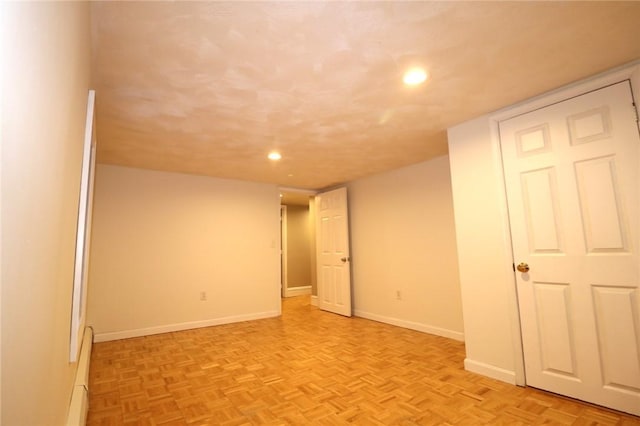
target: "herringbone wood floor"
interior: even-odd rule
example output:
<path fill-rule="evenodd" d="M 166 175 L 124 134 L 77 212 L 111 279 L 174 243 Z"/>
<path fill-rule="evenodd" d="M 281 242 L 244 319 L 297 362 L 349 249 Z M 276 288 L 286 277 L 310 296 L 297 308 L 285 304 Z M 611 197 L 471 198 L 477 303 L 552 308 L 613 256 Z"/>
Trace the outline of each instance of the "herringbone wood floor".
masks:
<path fill-rule="evenodd" d="M 91 360 L 89 425 L 149 424 L 186 425 L 336 425 L 347 424 L 370 425 L 469 425 L 490 424 L 513 425 L 547 424 L 572 425 L 640 425 L 640 419 L 529 388 L 520 388 L 468 372 L 463 369 L 464 345 L 460 342 L 358 318 L 345 318 L 310 307 L 308 295 L 284 300 L 282 317 L 95 344 Z"/>

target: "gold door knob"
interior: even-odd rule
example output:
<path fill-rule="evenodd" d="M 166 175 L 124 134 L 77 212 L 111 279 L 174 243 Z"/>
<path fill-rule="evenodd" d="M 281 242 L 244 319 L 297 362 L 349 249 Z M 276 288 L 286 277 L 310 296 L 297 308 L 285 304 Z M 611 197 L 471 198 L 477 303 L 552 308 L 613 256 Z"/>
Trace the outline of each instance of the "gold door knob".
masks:
<path fill-rule="evenodd" d="M 523 273 L 525 273 L 529 271 L 530 269 L 528 264 L 523 262 L 517 266 L 517 270 Z"/>

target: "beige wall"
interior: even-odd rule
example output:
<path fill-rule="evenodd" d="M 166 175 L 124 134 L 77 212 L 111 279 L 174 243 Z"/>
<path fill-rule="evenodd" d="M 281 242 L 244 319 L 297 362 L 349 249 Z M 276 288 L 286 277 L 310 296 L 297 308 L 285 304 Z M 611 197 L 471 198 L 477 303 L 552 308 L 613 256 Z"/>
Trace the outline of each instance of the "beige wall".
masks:
<path fill-rule="evenodd" d="M 104 165 L 98 165 L 96 177 L 91 259 L 89 281 L 88 323 L 94 327 L 97 341 L 278 315 L 280 310 L 279 195 L 276 185 L 263 184 Z M 199 300 L 202 291 L 208 296 L 206 301 Z"/>
<path fill-rule="evenodd" d="M 499 153 L 492 144 L 489 117 L 482 117 L 449 129 L 449 150 L 455 210 L 457 241 L 466 341 L 466 368 L 481 373 L 512 383 L 516 382 L 516 362 L 514 354 L 515 337 L 512 332 L 513 288 L 512 256 L 506 243 L 509 239 L 505 218 L 506 211 Z"/>
<path fill-rule="evenodd" d="M 288 205 L 287 208 L 287 271 L 287 288 L 306 286 L 311 286 L 311 241 L 309 215 L 309 206 Z"/>
<path fill-rule="evenodd" d="M 348 185 L 349 192 L 354 311 L 356 315 L 462 340 L 463 336 L 463 321 L 462 317 L 448 157 L 444 156 L 432 160 L 352 182 Z M 401 299 L 396 298 L 399 290 Z"/>
<path fill-rule="evenodd" d="M 0 13 L 4 15 L 2 56 L 4 69 L 2 117 L 2 296 L 2 425 L 60 425 L 65 423 L 77 364 L 68 364 L 75 239 L 83 139 L 89 82 L 90 36 L 89 7 L 87 3 L 2 3 Z"/>

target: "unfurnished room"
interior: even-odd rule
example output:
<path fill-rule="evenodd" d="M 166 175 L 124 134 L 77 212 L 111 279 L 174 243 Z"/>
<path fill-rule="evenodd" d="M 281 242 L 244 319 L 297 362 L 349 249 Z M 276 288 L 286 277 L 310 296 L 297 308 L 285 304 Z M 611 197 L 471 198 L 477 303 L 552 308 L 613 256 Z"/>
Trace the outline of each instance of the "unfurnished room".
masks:
<path fill-rule="evenodd" d="M 1 58 L 0 161 L 0 423 L 5 426 L 108 425 L 535 425 L 640 425 L 640 36 L 640 2 L 630 1 L 459 1 L 9 1 L 0 3 Z"/>

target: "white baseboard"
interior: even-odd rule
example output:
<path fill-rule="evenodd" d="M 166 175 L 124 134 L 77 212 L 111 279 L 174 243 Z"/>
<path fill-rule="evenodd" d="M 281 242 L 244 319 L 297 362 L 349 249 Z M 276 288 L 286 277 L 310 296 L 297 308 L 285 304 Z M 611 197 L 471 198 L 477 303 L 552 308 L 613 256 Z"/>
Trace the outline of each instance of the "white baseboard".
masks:
<path fill-rule="evenodd" d="M 464 341 L 464 333 L 459 332 L 429 325 L 380 315 L 358 310 L 354 310 L 354 315 L 360 317 L 397 326 L 427 333 L 460 341 Z"/>
<path fill-rule="evenodd" d="M 516 384 L 516 375 L 514 371 L 507 370 L 484 363 L 465 358 L 464 362 L 464 366 L 466 370 L 482 375 L 511 384 Z"/>
<path fill-rule="evenodd" d="M 318 296 L 314 295 L 311 295 L 310 302 L 311 305 L 314 306 L 318 306 Z"/>
<path fill-rule="evenodd" d="M 102 342 L 158 334 L 219 325 L 275 317 L 281 315 L 276 311 L 268 311 L 250 314 L 218 318 L 206 320 L 172 324 L 158 326 L 139 329 L 121 331 L 104 333 L 96 333 L 94 342 Z"/>
<path fill-rule="evenodd" d="M 289 287 L 285 289 L 285 297 L 290 297 L 304 295 L 311 294 L 311 286 L 299 286 L 295 287 Z"/>

